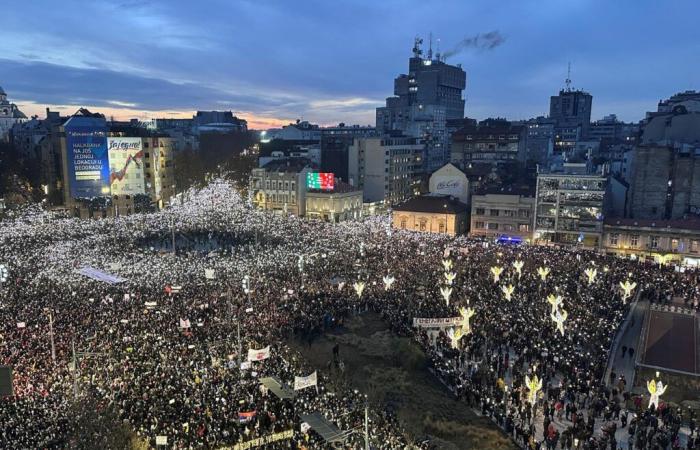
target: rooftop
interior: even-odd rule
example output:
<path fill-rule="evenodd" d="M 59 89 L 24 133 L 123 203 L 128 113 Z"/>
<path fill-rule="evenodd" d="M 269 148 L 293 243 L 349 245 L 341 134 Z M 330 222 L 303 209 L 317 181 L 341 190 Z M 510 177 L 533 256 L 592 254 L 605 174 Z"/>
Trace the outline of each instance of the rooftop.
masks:
<path fill-rule="evenodd" d="M 276 159 L 269 162 L 264 165 L 263 168 L 270 172 L 291 172 L 296 173 L 301 172 L 304 168 L 309 167 L 314 168 L 313 164 L 306 158 L 284 158 L 280 159 Z"/>
<path fill-rule="evenodd" d="M 439 213 L 443 214 L 447 213 L 454 214 L 458 214 L 467 211 L 468 206 L 453 197 L 449 196 L 429 195 L 431 196 L 422 196 L 414 197 L 394 207 L 393 210 L 398 211 L 433 213 Z"/>
<path fill-rule="evenodd" d="M 622 218 L 607 218 L 603 221 L 605 225 L 616 226 L 644 227 L 648 228 L 667 229 L 678 229 L 700 231 L 700 218 L 694 218 L 665 220 L 661 219 L 644 219 Z"/>

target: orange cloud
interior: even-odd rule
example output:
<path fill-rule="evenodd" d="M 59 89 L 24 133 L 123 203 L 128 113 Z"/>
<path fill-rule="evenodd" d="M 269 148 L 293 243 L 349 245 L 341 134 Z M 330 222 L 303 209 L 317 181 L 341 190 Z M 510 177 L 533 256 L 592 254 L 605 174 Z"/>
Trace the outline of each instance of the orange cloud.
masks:
<path fill-rule="evenodd" d="M 103 114 L 109 119 L 114 118 L 114 120 L 129 120 L 135 118 L 141 120 L 146 120 L 156 118 L 175 118 L 184 119 L 191 118 L 195 115 L 196 111 L 179 111 L 175 110 L 149 111 L 126 107 L 109 107 L 89 105 L 42 105 L 29 101 L 18 101 L 17 104 L 20 110 L 30 117 L 35 115 L 41 118 L 45 117 L 46 108 L 59 112 L 63 115 L 70 115 L 76 112 L 79 108 L 83 107 L 93 112 L 98 112 Z M 275 128 L 289 124 L 293 120 L 256 115 L 257 114 L 250 112 L 234 112 L 234 115 L 247 121 L 249 129 L 262 129 Z"/>

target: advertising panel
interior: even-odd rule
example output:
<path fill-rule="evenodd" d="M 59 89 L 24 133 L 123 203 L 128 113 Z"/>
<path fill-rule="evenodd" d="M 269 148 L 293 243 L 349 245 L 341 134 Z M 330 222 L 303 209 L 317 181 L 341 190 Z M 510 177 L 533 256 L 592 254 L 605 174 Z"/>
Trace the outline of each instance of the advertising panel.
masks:
<path fill-rule="evenodd" d="M 108 148 L 110 175 L 110 187 L 112 195 L 132 195 L 145 194 L 144 154 L 141 138 L 129 137 L 110 137 L 108 140 Z"/>
<path fill-rule="evenodd" d="M 450 195 L 456 197 L 460 197 L 464 194 L 465 190 L 465 186 L 462 179 L 460 177 L 448 176 L 440 176 L 436 177 L 435 184 L 435 193 L 445 195 Z"/>
<path fill-rule="evenodd" d="M 92 118 L 73 117 L 65 125 L 67 161 L 71 198 L 89 198 L 110 195 L 109 183 L 109 168 L 107 144 L 107 130 L 104 120 L 100 121 Z"/>
<path fill-rule="evenodd" d="M 328 173 L 310 172 L 306 174 L 307 189 L 326 190 L 334 190 L 334 173 Z"/>

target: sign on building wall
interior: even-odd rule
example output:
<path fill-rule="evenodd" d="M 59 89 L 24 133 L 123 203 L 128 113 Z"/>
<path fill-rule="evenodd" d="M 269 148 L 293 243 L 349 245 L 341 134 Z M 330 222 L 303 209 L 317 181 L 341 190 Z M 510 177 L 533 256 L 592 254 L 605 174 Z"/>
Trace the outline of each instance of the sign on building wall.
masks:
<path fill-rule="evenodd" d="M 449 195 L 455 197 L 459 197 L 463 196 L 465 191 L 466 191 L 466 187 L 463 180 L 457 177 L 445 176 L 435 177 L 435 188 L 433 193 L 444 195 Z"/>
<path fill-rule="evenodd" d="M 144 152 L 142 148 L 142 143 L 141 138 L 120 137 L 108 138 L 108 148 L 110 175 L 110 187 L 112 195 L 132 195 L 145 193 Z"/>
<path fill-rule="evenodd" d="M 70 194 L 72 198 L 87 198 L 110 195 L 109 181 L 109 168 L 107 142 L 107 129 L 105 125 L 93 122 L 74 121 L 70 119 L 65 126 L 68 173 L 70 188 Z"/>
<path fill-rule="evenodd" d="M 306 183 L 307 189 L 330 190 L 334 190 L 334 174 L 332 173 L 308 172 L 306 175 Z"/>

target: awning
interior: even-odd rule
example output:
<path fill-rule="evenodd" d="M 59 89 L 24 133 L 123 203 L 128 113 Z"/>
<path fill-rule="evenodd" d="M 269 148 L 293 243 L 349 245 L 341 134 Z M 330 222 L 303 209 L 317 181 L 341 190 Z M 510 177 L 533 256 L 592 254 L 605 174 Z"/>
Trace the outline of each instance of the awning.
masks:
<path fill-rule="evenodd" d="M 283 399 L 289 399 L 294 398 L 295 394 L 293 390 L 286 386 L 280 381 L 274 377 L 268 377 L 264 378 L 261 378 L 260 381 L 264 386 L 275 394 L 278 398 Z"/>
<path fill-rule="evenodd" d="M 336 426 L 325 418 L 320 412 L 315 412 L 308 415 L 299 415 L 300 419 L 305 422 L 324 439 L 325 442 L 330 443 L 344 441 L 347 437 L 347 433 L 342 431 Z"/>

